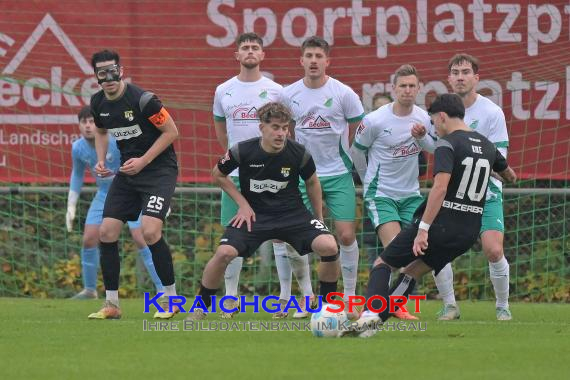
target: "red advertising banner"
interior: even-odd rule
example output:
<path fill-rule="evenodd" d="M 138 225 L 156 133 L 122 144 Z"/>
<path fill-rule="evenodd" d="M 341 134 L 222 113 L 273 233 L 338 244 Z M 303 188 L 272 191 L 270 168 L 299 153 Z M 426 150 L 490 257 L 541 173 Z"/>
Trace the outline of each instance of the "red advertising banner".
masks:
<path fill-rule="evenodd" d="M 481 59 L 480 91 L 502 107 L 505 113 L 510 137 L 509 160 L 522 178 L 553 179 L 570 179 L 570 6 L 567 1 L 492 1 L 478 0 L 449 2 L 437 0 L 393 1 L 260 1 L 221 0 L 199 1 L 46 1 L 39 2 L 3 1 L 0 21 L 0 182 L 62 183 L 67 181 L 70 171 L 71 143 L 79 136 L 76 114 L 98 88 L 89 60 L 94 51 L 109 48 L 119 51 L 127 80 L 156 93 L 164 102 L 180 130 L 180 138 L 176 144 L 183 182 L 209 182 L 211 168 L 222 149 L 215 138 L 211 109 L 215 87 L 237 73 L 239 68 L 233 56 L 235 37 L 245 31 L 254 31 L 263 36 L 266 54 L 261 70 L 280 84 L 292 83 L 303 75 L 299 60 L 301 42 L 310 35 L 322 35 L 332 46 L 329 74 L 349 85 L 359 94 L 367 109 L 375 92 L 391 92 L 391 75 L 401 64 L 410 63 L 418 68 L 423 86 L 416 102 L 424 107 L 435 94 L 447 91 L 447 61 L 456 52 L 467 52 Z"/>

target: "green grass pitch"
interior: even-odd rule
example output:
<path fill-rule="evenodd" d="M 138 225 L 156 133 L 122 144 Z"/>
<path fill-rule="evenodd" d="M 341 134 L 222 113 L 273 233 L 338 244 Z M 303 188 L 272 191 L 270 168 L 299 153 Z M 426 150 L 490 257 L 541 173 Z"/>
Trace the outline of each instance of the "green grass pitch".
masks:
<path fill-rule="evenodd" d="M 570 304 L 511 304 L 514 321 L 500 322 L 495 320 L 494 304 L 487 302 L 460 302 L 462 320 L 449 322 L 438 322 L 434 316 L 441 303 L 433 301 L 422 303 L 421 321 L 426 323 L 426 331 L 384 331 L 369 339 L 331 339 L 315 338 L 308 332 L 297 331 L 247 332 L 143 331 L 143 320 L 151 320 L 153 314 L 143 314 L 143 300 L 122 300 L 123 319 L 115 321 L 87 320 L 86 316 L 100 307 L 101 301 L 44 300 L 0 298 L 0 353 L 3 379 L 199 379 L 347 379 L 490 379 L 568 379 L 570 356 Z M 238 314 L 236 321 L 272 320 L 270 314 Z M 182 327 L 184 316 L 180 314 L 173 319 Z M 216 314 L 207 320 L 221 321 Z"/>

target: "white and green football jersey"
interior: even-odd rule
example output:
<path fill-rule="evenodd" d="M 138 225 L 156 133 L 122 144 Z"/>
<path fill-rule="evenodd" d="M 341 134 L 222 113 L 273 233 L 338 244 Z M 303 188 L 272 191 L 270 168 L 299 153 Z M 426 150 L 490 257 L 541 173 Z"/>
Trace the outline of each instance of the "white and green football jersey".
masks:
<path fill-rule="evenodd" d="M 225 121 L 229 148 L 238 143 L 261 135 L 259 128 L 259 119 L 257 113 L 257 109 L 269 102 L 282 101 L 282 86 L 278 84 L 266 77 L 263 77 L 257 81 L 253 82 L 244 82 L 239 80 L 236 76 L 221 84 L 216 89 L 214 99 L 213 109 L 214 119 L 217 121 Z M 231 173 L 231 177 L 239 175 L 238 168 Z"/>
<path fill-rule="evenodd" d="M 257 109 L 269 102 L 276 101 L 281 101 L 282 86 L 265 77 L 253 82 L 243 82 L 234 77 L 218 86 L 215 92 L 213 108 L 213 112 L 215 120 L 220 121 L 225 121 L 228 138 L 228 148 L 242 141 L 252 138 L 260 136 L 259 125 L 259 119 L 257 115 Z"/>
<path fill-rule="evenodd" d="M 506 159 L 507 151 L 509 144 L 508 132 L 507 131 L 505 116 L 501 108 L 494 103 L 489 99 L 481 95 L 477 95 L 477 99 L 470 107 L 465 110 L 465 114 L 464 121 L 467 126 L 484 136 L 496 146 Z M 492 177 L 491 176 L 486 197 L 488 199 L 502 196 L 502 182 Z"/>
<path fill-rule="evenodd" d="M 283 93 L 285 101 L 292 112 L 295 123 L 295 139 L 306 147 L 313 157 L 316 165 L 318 176 L 330 176 L 344 174 L 352 170 L 352 162 L 349 152 L 349 123 L 361 120 L 364 115 L 363 106 L 357 94 L 348 86 L 333 78 L 329 77 L 325 84 L 316 90 L 306 87 L 302 79 L 284 88 Z"/>
<path fill-rule="evenodd" d="M 427 112 L 415 105 L 411 114 L 403 117 L 398 116 L 393 113 L 393 107 L 394 103 L 390 103 L 366 115 L 355 136 L 354 147 L 367 152 L 368 156 L 368 163 L 364 183 L 364 198 L 373 199 L 379 197 L 386 197 L 397 200 L 420 194 L 418 177 L 419 173 L 418 160 L 418 154 L 422 149 L 418 141 L 410 134 L 414 124 L 421 124 L 425 126 L 428 132 L 427 138 L 433 139 L 435 135 Z"/>

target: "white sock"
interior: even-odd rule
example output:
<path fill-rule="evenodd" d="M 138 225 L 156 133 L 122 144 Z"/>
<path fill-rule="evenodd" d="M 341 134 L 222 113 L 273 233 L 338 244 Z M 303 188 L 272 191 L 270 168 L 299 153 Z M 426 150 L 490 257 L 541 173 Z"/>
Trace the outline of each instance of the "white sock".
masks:
<path fill-rule="evenodd" d="M 508 308 L 509 288 L 510 270 L 509 265 L 504 255 L 499 261 L 495 263 L 489 262 L 490 278 L 493 285 L 496 297 L 496 307 Z"/>
<path fill-rule="evenodd" d="M 309 263 L 309 254 L 301 256 L 297 252 L 293 251 L 294 252 L 289 252 L 289 257 L 290 263 L 292 270 L 301 289 L 303 296 L 310 296 L 314 295 L 312 287 Z"/>
<path fill-rule="evenodd" d="M 280 294 L 279 298 L 282 300 L 289 300 L 291 296 L 292 270 L 287 253 L 286 243 L 277 243 L 273 242 L 273 250 L 275 257 L 275 261 L 279 280 L 280 284 Z"/>
<path fill-rule="evenodd" d="M 226 291 L 226 295 L 238 296 L 238 288 L 240 273 L 242 268 L 243 262 L 243 257 L 236 257 L 231 261 L 227 267 L 224 275 Z"/>
<path fill-rule="evenodd" d="M 117 306 L 119 306 L 119 301 L 118 290 L 114 291 L 112 291 L 106 290 L 106 300 L 111 302 L 112 303 Z"/>
<path fill-rule="evenodd" d="M 176 296 L 176 288 L 175 283 L 173 284 L 168 286 L 164 286 L 164 296 Z"/>
<path fill-rule="evenodd" d="M 451 263 L 448 263 L 438 274 L 436 277 L 433 271 L 432 271 L 437 289 L 442 299 L 444 304 L 449 305 L 455 305 L 456 301 L 454 293 L 453 274 Z"/>
<path fill-rule="evenodd" d="M 359 253 L 357 241 L 356 240 L 349 246 L 340 245 L 340 262 L 344 286 L 344 299 L 347 300 L 349 296 L 354 296 L 355 294 L 356 284 L 358 272 Z"/>

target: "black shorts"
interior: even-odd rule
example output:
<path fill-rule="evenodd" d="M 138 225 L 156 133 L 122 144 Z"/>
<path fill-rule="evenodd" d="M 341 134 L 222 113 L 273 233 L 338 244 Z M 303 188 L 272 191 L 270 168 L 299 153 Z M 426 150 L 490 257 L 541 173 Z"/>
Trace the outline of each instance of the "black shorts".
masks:
<path fill-rule="evenodd" d="M 413 253 L 413 244 L 417 234 L 418 228 L 418 221 L 416 223 L 406 226 L 389 244 L 380 255 L 383 261 L 394 268 L 401 268 L 405 267 L 416 259 L 421 259 L 437 273 L 450 262 L 470 249 L 477 240 L 478 231 L 473 231 L 459 230 L 455 225 L 452 229 L 443 224 L 435 223 L 431 225 L 428 235 L 428 247 L 423 256 L 415 256 Z"/>
<path fill-rule="evenodd" d="M 124 222 L 129 221 L 137 220 L 141 211 L 143 215 L 151 216 L 164 220 L 169 209 L 172 197 L 175 190 L 177 178 L 177 169 L 170 167 L 163 167 L 150 170 L 144 170 L 136 175 L 130 176 L 119 174 L 114 178 L 106 198 L 103 214 L 103 218 L 108 217 L 120 220 Z"/>
<path fill-rule="evenodd" d="M 289 213 L 278 215 L 256 214 L 256 221 L 252 225 L 252 231 L 248 232 L 245 222 L 239 229 L 231 226 L 227 227 L 220 241 L 220 245 L 229 245 L 233 247 L 238 251 L 238 255 L 242 257 L 250 257 L 262 243 L 268 240 L 277 239 L 288 243 L 301 255 L 305 255 L 313 251 L 311 246 L 314 239 L 320 235 L 327 234 L 331 234 L 327 227 L 313 216 L 307 209 L 303 208 Z"/>

